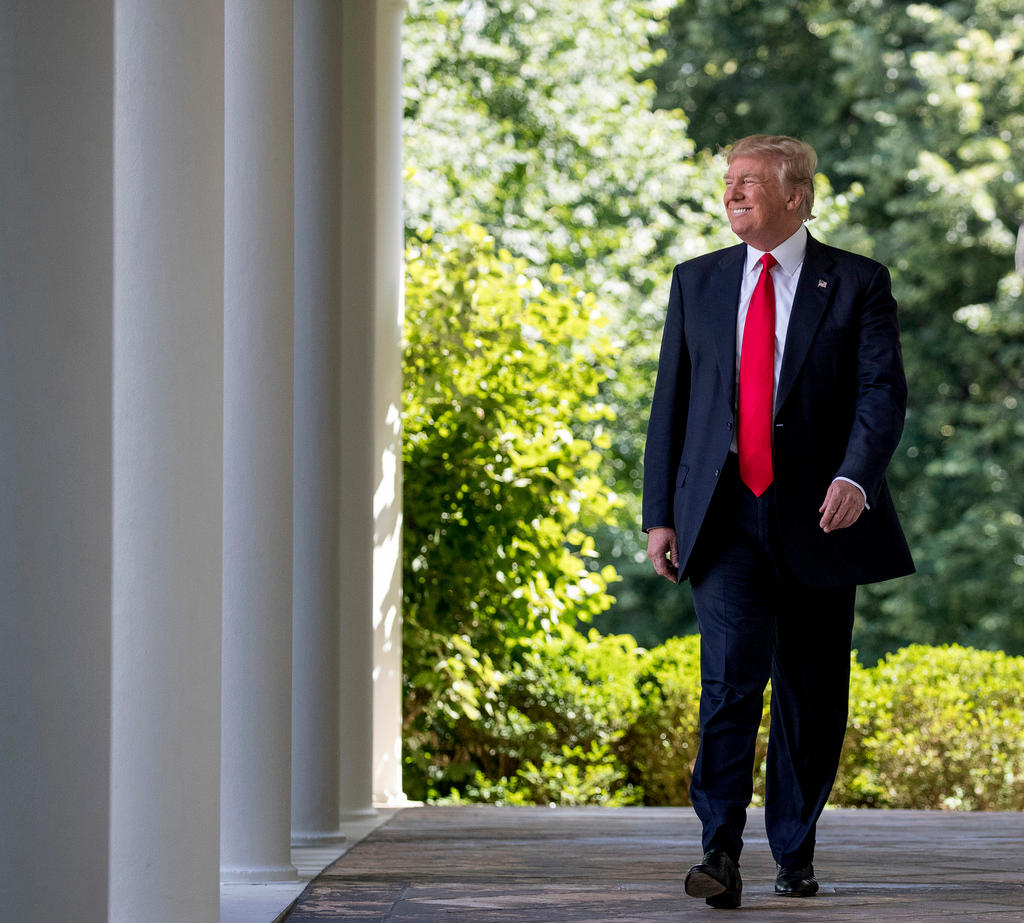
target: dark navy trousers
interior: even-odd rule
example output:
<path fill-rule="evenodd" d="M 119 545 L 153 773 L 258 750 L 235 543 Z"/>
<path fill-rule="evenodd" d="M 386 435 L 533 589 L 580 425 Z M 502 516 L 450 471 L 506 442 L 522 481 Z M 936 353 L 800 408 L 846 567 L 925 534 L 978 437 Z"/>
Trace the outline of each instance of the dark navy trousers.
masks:
<path fill-rule="evenodd" d="M 770 727 L 766 769 L 765 821 L 769 843 L 777 864 L 797 867 L 813 859 L 816 824 L 834 782 L 847 723 L 855 587 L 819 590 L 797 582 L 789 571 L 779 541 L 773 486 L 758 499 L 740 482 L 735 455 L 730 454 L 698 545 L 699 556 L 690 575 L 701 640 L 700 746 L 691 781 L 691 801 L 703 825 L 703 849 L 719 847 L 739 861 L 747 807 L 751 801 L 756 739 L 767 681 L 771 680 Z"/>

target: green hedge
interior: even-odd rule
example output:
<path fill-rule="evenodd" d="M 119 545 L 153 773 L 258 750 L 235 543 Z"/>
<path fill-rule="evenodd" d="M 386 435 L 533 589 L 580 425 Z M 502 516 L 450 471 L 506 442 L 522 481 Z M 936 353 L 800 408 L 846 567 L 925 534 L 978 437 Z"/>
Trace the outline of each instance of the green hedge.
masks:
<path fill-rule="evenodd" d="M 506 678 L 493 711 L 474 720 L 462 717 L 446 733 L 407 741 L 407 792 L 432 801 L 478 801 L 509 804 L 685 805 L 698 742 L 699 642 L 696 636 L 674 639 L 648 651 L 637 647 L 630 636 L 584 636 L 568 629 L 557 639 L 541 641 Z M 853 661 L 849 730 L 831 803 L 852 806 L 1024 810 L 1024 658 L 956 646 L 934 647 L 915 645 L 893 653 L 871 668 Z M 768 692 L 759 736 L 755 804 L 763 797 L 763 758 L 767 740 Z"/>
<path fill-rule="evenodd" d="M 855 666 L 851 681 L 850 724 L 833 802 L 844 805 L 919 808 L 955 808 L 985 810 L 1024 810 L 1024 658 L 952 645 L 943 647 L 914 645 L 887 656 L 872 669 Z"/>

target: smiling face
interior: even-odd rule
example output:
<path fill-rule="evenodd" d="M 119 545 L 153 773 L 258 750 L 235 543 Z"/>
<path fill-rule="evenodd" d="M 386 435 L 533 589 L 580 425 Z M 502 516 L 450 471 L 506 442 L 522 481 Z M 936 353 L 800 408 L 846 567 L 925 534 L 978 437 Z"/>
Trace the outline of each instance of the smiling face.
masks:
<path fill-rule="evenodd" d="M 787 189 L 783 184 L 777 162 L 769 158 L 749 156 L 737 156 L 729 165 L 725 178 L 726 188 L 723 200 L 732 230 L 744 242 L 761 251 L 770 251 L 796 232 L 802 222 L 803 191 L 795 187 Z"/>

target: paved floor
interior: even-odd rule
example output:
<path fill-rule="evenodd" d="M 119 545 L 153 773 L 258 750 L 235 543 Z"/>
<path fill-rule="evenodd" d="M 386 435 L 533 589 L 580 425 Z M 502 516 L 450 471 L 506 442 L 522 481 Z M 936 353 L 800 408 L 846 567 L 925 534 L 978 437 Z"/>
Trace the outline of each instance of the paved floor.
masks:
<path fill-rule="evenodd" d="M 795 923 L 981 920 L 996 923 L 1024 920 L 1024 814 L 829 810 L 819 823 L 816 868 L 822 887 L 819 895 L 810 899 L 779 898 L 772 893 L 774 866 L 765 841 L 762 812 L 752 810 L 742 866 L 744 881 L 742 909 L 720 912 L 683 893 L 684 870 L 699 858 L 699 827 L 689 808 L 501 808 L 478 806 L 404 809 L 323 872 L 305 889 L 285 923 L 356 920 L 407 921 L 467 921 L 493 923 L 709 920 L 727 914 L 754 921 Z"/>
<path fill-rule="evenodd" d="M 344 840 L 317 845 L 291 846 L 291 861 L 299 874 L 295 881 L 263 883 L 221 883 L 219 923 L 277 923 L 311 880 L 348 850 L 353 848 L 373 830 L 394 815 L 396 809 L 382 806 L 374 816 L 344 822 L 339 827 Z"/>

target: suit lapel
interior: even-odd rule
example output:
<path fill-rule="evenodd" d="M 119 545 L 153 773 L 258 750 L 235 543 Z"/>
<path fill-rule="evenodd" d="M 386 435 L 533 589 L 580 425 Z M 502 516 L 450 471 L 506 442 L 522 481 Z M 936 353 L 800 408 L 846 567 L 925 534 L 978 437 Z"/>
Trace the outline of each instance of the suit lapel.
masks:
<path fill-rule="evenodd" d="M 711 275 L 710 319 L 718 366 L 721 376 L 724 393 L 730 396 L 731 405 L 735 406 L 736 338 L 736 323 L 743 268 L 745 263 L 746 244 L 741 244 L 728 249 L 715 267 Z"/>
<path fill-rule="evenodd" d="M 802 367 L 821 320 L 833 297 L 837 286 L 838 277 L 832 272 L 833 262 L 826 249 L 808 234 L 806 255 L 794 299 L 793 308 L 787 332 L 782 364 L 777 385 L 775 406 L 776 412 L 782 407 Z"/>

